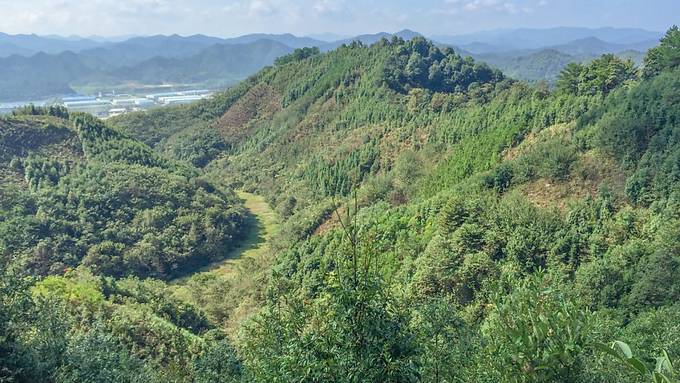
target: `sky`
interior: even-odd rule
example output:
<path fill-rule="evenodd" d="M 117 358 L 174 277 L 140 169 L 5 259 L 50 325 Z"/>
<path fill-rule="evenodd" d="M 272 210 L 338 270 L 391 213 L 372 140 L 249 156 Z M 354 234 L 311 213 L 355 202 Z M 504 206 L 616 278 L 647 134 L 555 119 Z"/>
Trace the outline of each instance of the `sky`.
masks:
<path fill-rule="evenodd" d="M 343 35 L 353 35 L 383 31 L 392 32 L 407 28 L 429 35 L 456 34 L 503 28 L 542 28 L 560 26 L 599 27 L 634 27 L 657 31 L 663 31 L 673 24 L 680 24 L 680 0 L 0 0 L 0 32 L 92 36 L 150 35 L 155 34 L 204 34 L 227 37 L 257 32 L 307 35 L 328 32 Z"/>

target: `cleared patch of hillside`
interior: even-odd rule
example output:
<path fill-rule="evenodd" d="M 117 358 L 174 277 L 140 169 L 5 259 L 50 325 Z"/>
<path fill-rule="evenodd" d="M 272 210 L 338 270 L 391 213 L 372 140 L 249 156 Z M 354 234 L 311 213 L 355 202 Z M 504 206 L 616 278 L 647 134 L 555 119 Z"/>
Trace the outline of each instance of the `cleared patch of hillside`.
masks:
<path fill-rule="evenodd" d="M 266 85 L 256 85 L 250 89 L 235 103 L 226 112 L 215 124 L 214 127 L 219 130 L 225 140 L 231 143 L 238 143 L 248 136 L 253 124 L 260 120 L 268 120 L 282 109 L 281 102 L 281 96 L 272 88 Z"/>
<path fill-rule="evenodd" d="M 243 228 L 247 233 L 239 245 L 232 249 L 221 259 L 196 271 L 190 275 L 176 280 L 171 283 L 173 294 L 177 298 L 190 303 L 207 312 L 212 320 L 225 326 L 235 339 L 237 329 L 261 308 L 261 296 L 268 271 L 275 262 L 271 240 L 280 232 L 280 219 L 263 198 L 253 194 L 239 191 L 238 196 L 245 201 L 244 206 L 249 211 Z"/>

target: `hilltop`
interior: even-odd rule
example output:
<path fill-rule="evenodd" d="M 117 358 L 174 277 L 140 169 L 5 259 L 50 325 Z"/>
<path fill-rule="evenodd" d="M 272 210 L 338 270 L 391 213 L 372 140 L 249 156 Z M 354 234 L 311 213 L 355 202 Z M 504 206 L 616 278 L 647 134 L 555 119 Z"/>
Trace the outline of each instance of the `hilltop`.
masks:
<path fill-rule="evenodd" d="M 680 356 L 677 339 L 680 262 L 680 169 L 678 28 L 671 28 L 658 46 L 645 55 L 643 68 L 609 53 L 583 63 L 570 63 L 560 72 L 554 89 L 515 80 L 490 66 L 418 36 L 382 38 L 370 45 L 355 41 L 329 52 L 299 48 L 225 92 L 194 104 L 117 117 L 103 122 L 82 115 L 68 116 L 62 109 L 24 111 L 0 124 L 6 148 L 27 142 L 4 159 L 8 180 L 1 190 L 11 197 L 0 211 L 0 247 L 9 257 L 0 291 L 5 321 L 0 321 L 0 350 L 9 350 L 4 374 L 29 381 L 77 381 L 94 376 L 103 381 L 253 382 L 462 381 L 469 382 L 636 381 L 652 377 L 675 379 L 670 364 Z M 267 243 L 226 272 L 186 274 L 179 285 L 160 281 L 198 270 L 237 243 L 245 213 L 232 191 L 260 195 L 276 213 L 278 227 L 244 243 Z M 20 278 L 26 274 L 50 275 L 35 281 Z M 65 157 L 45 164 L 55 149 Z M 37 368 L 25 369 L 33 360 L 47 360 Z"/>

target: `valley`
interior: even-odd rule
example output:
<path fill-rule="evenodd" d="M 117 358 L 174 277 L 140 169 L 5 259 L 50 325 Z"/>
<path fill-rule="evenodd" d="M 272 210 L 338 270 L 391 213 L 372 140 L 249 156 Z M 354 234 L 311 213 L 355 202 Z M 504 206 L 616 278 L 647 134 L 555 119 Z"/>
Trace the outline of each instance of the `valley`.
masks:
<path fill-rule="evenodd" d="M 197 270 L 193 270 L 191 274 L 208 273 L 213 273 L 223 277 L 230 277 L 240 268 L 242 263 L 260 261 L 267 253 L 271 251 L 269 243 L 274 235 L 280 230 L 277 215 L 266 202 L 263 197 L 241 191 L 237 192 L 238 197 L 244 200 L 244 206 L 248 212 L 245 224 L 247 233 L 238 246 L 231 250 L 223 259 Z M 183 278 L 177 279 L 171 282 L 181 285 L 192 276 L 188 276 Z"/>
<path fill-rule="evenodd" d="M 104 61 L 133 52 L 139 76 L 153 82 L 215 76 L 232 85 L 196 102 L 122 114 L 104 120 L 58 105 L 18 107 L 0 120 L 0 382 L 225 382 L 475 382 L 532 383 L 555 382 L 676 382 L 680 345 L 680 29 L 671 26 L 662 36 L 639 30 L 588 29 L 581 29 L 517 30 L 426 39 L 411 30 L 322 43 L 289 35 L 249 35 L 227 42 L 203 36 L 160 36 L 79 50 L 75 55 Z M 525 53 L 486 52 L 488 64 L 463 51 L 498 45 Z M 634 45 L 645 48 L 631 60 L 608 50 L 627 49 Z M 152 56 L 171 45 L 174 58 Z M 130 67 L 109 72 L 131 74 Z"/>

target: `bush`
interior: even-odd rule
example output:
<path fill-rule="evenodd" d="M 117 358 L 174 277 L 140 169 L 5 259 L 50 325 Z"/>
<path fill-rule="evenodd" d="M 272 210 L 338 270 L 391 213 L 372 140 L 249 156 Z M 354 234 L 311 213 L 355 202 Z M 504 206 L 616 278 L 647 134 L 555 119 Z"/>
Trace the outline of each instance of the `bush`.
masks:
<path fill-rule="evenodd" d="M 508 296 L 498 295 L 495 299 L 494 308 L 483 325 L 482 332 L 489 345 L 488 356 L 491 366 L 498 374 L 503 382 L 554 382 L 581 381 L 580 377 L 584 372 L 584 362 L 590 342 L 590 316 L 564 291 L 564 287 L 560 286 L 547 275 L 540 273 L 518 283 Z"/>
<path fill-rule="evenodd" d="M 235 349 L 225 340 L 221 340 L 212 345 L 197 358 L 193 361 L 194 379 L 194 383 L 234 383 L 241 382 L 243 373 L 241 363 L 236 355 Z"/>
<path fill-rule="evenodd" d="M 514 171 L 512 165 L 507 162 L 503 162 L 502 164 L 497 167 L 489 174 L 485 175 L 483 179 L 483 183 L 486 188 L 495 190 L 498 193 L 502 193 L 506 191 L 510 186 L 512 182 L 513 176 Z"/>

